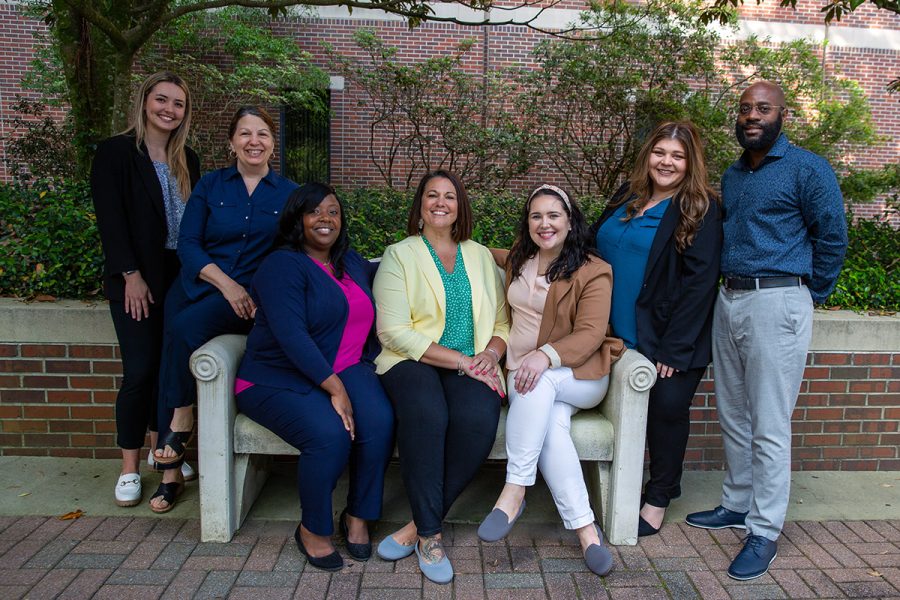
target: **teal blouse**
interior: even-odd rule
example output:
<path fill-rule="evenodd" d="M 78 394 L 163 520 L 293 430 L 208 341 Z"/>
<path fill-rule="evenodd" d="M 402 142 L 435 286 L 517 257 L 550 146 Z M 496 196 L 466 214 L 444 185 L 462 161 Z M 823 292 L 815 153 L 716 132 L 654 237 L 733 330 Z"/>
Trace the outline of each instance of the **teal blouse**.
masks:
<path fill-rule="evenodd" d="M 471 286 L 466 271 L 460 245 L 457 246 L 454 268 L 452 273 L 447 272 L 437 254 L 426 238 L 421 236 L 433 259 L 440 275 L 444 287 L 446 311 L 444 330 L 438 344 L 456 350 L 468 356 L 474 356 L 474 328 Z"/>

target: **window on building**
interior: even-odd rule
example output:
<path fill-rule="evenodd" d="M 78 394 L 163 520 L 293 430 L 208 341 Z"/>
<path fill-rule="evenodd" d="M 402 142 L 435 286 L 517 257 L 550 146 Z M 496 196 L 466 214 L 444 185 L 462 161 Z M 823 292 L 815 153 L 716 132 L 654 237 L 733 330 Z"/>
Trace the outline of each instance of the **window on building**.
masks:
<path fill-rule="evenodd" d="M 281 174 L 298 183 L 317 181 L 326 183 L 330 181 L 330 90 L 321 90 L 323 111 L 300 106 L 283 106 L 281 112 Z"/>

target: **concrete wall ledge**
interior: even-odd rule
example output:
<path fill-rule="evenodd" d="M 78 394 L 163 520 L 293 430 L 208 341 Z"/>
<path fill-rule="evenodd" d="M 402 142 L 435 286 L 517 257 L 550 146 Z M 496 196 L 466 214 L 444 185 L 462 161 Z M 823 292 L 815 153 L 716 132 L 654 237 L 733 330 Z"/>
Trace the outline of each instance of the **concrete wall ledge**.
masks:
<path fill-rule="evenodd" d="M 26 302 L 9 298 L 0 298 L 0 342 L 17 343 L 116 344 L 116 338 L 106 301 L 88 302 L 65 300 L 53 302 Z M 869 352 L 900 352 L 900 315 L 882 316 L 863 315 L 845 310 L 838 311 L 816 310 L 814 317 L 814 327 L 810 351 Z"/>

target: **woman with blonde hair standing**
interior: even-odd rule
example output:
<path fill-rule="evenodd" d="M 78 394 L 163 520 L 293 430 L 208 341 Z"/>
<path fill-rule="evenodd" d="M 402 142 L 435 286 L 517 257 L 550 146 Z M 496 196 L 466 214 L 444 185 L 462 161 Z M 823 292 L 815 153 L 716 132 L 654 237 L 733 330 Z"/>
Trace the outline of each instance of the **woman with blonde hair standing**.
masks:
<path fill-rule="evenodd" d="M 199 158 L 186 144 L 191 118 L 191 99 L 187 85 L 178 75 L 160 71 L 146 78 L 135 95 L 129 130 L 100 142 L 94 158 L 90 178 L 93 201 L 104 254 L 104 287 L 122 356 L 123 378 L 116 400 L 117 443 L 122 450 L 123 464 L 115 490 L 115 502 L 122 507 L 140 503 L 142 490 L 139 473 L 140 451 L 149 428 L 152 448 L 157 440 L 157 387 L 163 328 L 163 301 L 180 268 L 176 251 L 180 222 L 187 199 L 200 176 Z M 185 463 L 182 467 L 185 479 L 196 478 L 193 470 Z"/>

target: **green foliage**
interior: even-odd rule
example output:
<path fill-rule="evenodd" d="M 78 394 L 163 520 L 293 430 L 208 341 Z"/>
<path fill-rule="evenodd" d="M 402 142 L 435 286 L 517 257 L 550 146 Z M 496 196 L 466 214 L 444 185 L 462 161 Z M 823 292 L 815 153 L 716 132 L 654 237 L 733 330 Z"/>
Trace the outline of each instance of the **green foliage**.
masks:
<path fill-rule="evenodd" d="M 900 164 L 887 164 L 880 169 L 866 170 L 858 170 L 850 169 L 847 175 L 842 178 L 840 182 L 842 192 L 846 202 L 862 203 L 869 202 L 886 192 L 900 193 Z"/>
<path fill-rule="evenodd" d="M 819 55 L 820 48 L 802 40 L 773 46 L 754 37 L 723 46 L 715 30 L 695 24 L 700 3 L 651 0 L 640 6 L 619 1 L 596 5 L 582 15 L 582 23 L 590 32 L 565 40 L 547 40 L 536 47 L 535 57 L 541 68 L 520 74 L 525 92 L 519 97 L 520 109 L 545 156 L 567 179 L 568 186 L 581 193 L 608 195 L 631 170 L 637 151 L 652 128 L 664 119 L 691 119 L 705 138 L 708 169 L 714 183 L 740 152 L 733 131 L 739 94 L 752 81 L 766 79 L 781 83 L 791 115 L 785 129 L 794 142 L 828 158 L 839 172 L 845 170 L 849 152 L 883 142 L 876 134 L 867 97 L 856 82 L 824 74 Z"/>
<path fill-rule="evenodd" d="M 348 212 L 345 216 L 353 247 L 365 257 L 379 257 L 388 245 L 406 238 L 406 223 L 413 197 L 413 191 L 400 191 L 388 188 L 343 190 L 339 192 Z M 474 218 L 473 240 L 489 247 L 510 248 L 515 239 L 519 220 L 525 199 L 524 195 L 504 191 L 496 192 L 480 190 L 470 193 Z M 590 223 L 599 216 L 604 203 L 599 198 L 579 198 L 579 204 Z"/>
<path fill-rule="evenodd" d="M 102 267 L 102 252 L 87 184 L 79 181 L 43 180 L 28 186 L 17 184 L 0 184 L 0 295 L 28 298 L 44 295 L 67 298 L 91 298 L 100 294 Z"/>
<path fill-rule="evenodd" d="M 473 47 L 473 40 L 466 40 L 450 53 L 414 61 L 398 58 L 397 48 L 388 45 L 368 29 L 355 32 L 354 40 L 364 54 L 364 59 L 342 55 L 325 43 L 325 48 L 338 71 L 364 92 L 359 104 L 362 111 L 371 112 L 368 145 L 369 156 L 386 186 L 408 188 L 421 172 L 442 168 L 456 172 L 471 188 L 488 189 L 501 187 L 514 177 L 525 173 L 534 161 L 528 133 L 521 126 L 505 100 L 514 92 L 511 83 L 500 77 L 476 75 L 464 68 L 464 60 Z"/>
<path fill-rule="evenodd" d="M 888 221 L 862 220 L 854 223 L 849 215 L 849 241 L 846 259 L 834 293 L 827 300 L 826 305 L 861 311 L 869 310 L 900 311 L 900 278 L 896 275 L 900 269 L 900 236 Z M 895 194 L 888 207 L 895 215 L 900 214 L 900 201 Z"/>
<path fill-rule="evenodd" d="M 227 160 L 226 132 L 221 128 L 240 105 L 251 104 L 278 107 L 284 105 L 303 108 L 327 115 L 320 91 L 328 88 L 329 80 L 325 72 L 313 65 L 309 53 L 302 51 L 292 39 L 273 35 L 271 28 L 272 23 L 262 11 L 233 7 L 221 10 L 191 13 L 173 22 L 159 31 L 137 60 L 137 73 L 133 75 L 134 86 L 138 86 L 144 74 L 168 69 L 182 76 L 189 84 L 194 105 L 191 143 L 208 165 L 223 166 Z"/>
<path fill-rule="evenodd" d="M 819 12 L 824 13 L 824 20 L 826 24 L 836 20 L 840 21 L 842 17 L 854 11 L 865 4 L 870 4 L 877 8 L 900 14 L 900 3 L 896 0 L 824 0 Z M 744 4 L 744 0 L 715 0 L 711 3 L 708 3 L 700 13 L 700 19 L 703 24 L 718 21 L 724 24 L 730 19 L 737 7 Z M 780 0 L 779 6 L 796 9 L 797 0 Z M 756 4 L 761 4 L 764 0 L 756 0 Z"/>
<path fill-rule="evenodd" d="M 83 181 L 42 180 L 30 183 L 0 184 L 0 295 L 33 298 L 40 296 L 88 299 L 98 297 L 101 291 L 102 254 L 88 187 Z M 900 264 L 900 236 L 887 222 L 869 221 L 854 222 L 851 217 L 847 258 L 835 291 L 826 304 L 859 311 L 871 310 L 900 311 L 900 280 L 895 276 Z M 388 189 L 354 189 L 339 192 L 346 207 L 345 221 L 354 248 L 367 258 L 380 256 L 386 246 L 406 237 L 406 223 L 413 192 Z M 522 195 L 505 192 L 476 191 L 471 195 L 475 220 L 473 239 L 489 247 L 509 248 L 514 241 L 524 199 Z M 583 196 L 578 201 L 589 222 L 597 218 L 602 208 L 602 200 Z M 891 205 L 896 213 L 900 204 L 895 196 Z"/>
<path fill-rule="evenodd" d="M 12 107 L 14 116 L 10 124 L 12 130 L 17 131 L 17 135 L 8 139 L 4 160 L 8 173 L 17 180 L 26 181 L 33 179 L 60 178 L 64 179 L 76 176 L 76 158 L 74 148 L 72 144 L 73 124 L 70 117 L 60 121 L 46 114 L 46 106 L 40 101 L 33 101 L 20 98 Z"/>

